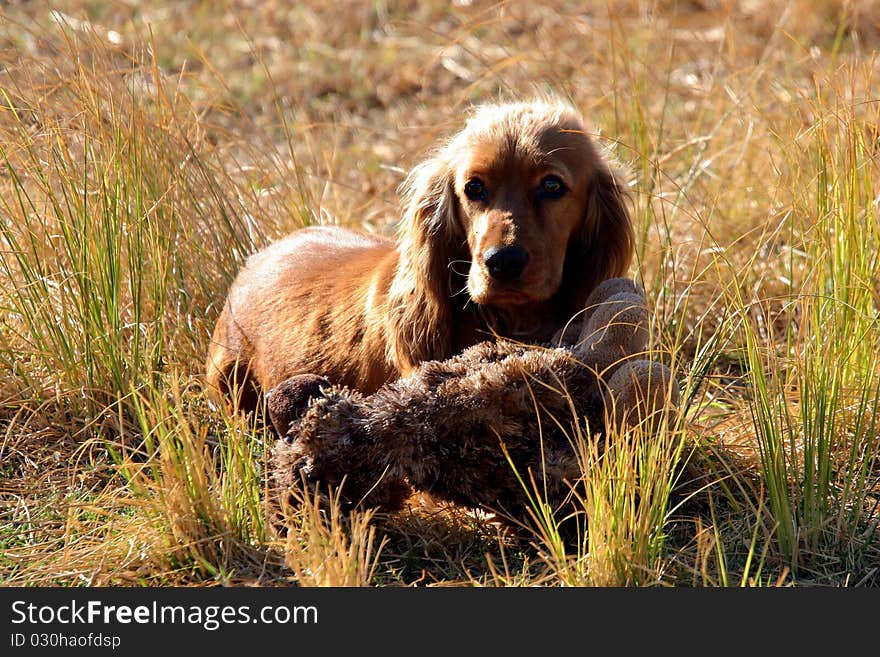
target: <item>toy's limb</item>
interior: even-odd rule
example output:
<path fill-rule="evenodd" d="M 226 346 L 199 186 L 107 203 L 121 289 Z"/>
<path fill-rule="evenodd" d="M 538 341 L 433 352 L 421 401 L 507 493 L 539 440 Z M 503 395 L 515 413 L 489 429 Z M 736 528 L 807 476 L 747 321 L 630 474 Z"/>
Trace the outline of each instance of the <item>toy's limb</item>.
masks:
<path fill-rule="evenodd" d="M 648 310 L 644 296 L 630 292 L 618 292 L 603 300 L 593 311 L 582 332 L 579 341 L 573 348 L 576 356 L 592 367 L 601 376 L 609 374 L 608 369 L 624 358 L 643 353 L 647 347 L 648 337 Z"/>
<path fill-rule="evenodd" d="M 622 294 L 631 294 L 644 299 L 644 294 L 640 287 L 631 279 L 625 278 L 612 278 L 603 282 L 593 290 L 587 299 L 582 310 L 568 323 L 556 333 L 551 342 L 553 346 L 574 346 L 582 340 L 583 326 L 589 323 L 594 313 L 613 297 Z"/>
<path fill-rule="evenodd" d="M 591 313 L 580 336 L 580 341 L 573 347 L 575 355 L 596 372 L 608 417 L 616 420 L 619 427 L 622 422 L 634 424 L 677 405 L 680 392 L 671 370 L 661 363 L 645 359 L 649 336 L 648 326 L 649 318 L 647 302 L 641 289 L 628 279 L 612 279 L 600 285 L 591 297 Z"/>
<path fill-rule="evenodd" d="M 612 297 L 619 294 L 633 294 L 644 299 L 644 293 L 639 285 L 634 280 L 627 278 L 612 278 L 606 280 L 596 287 L 586 300 L 585 307 L 585 313 L 584 320 L 589 320 L 591 315 L 606 301 Z"/>
<path fill-rule="evenodd" d="M 627 424 L 632 426 L 646 420 L 653 420 L 678 404 L 679 398 L 679 389 L 671 370 L 661 363 L 649 360 L 636 360 L 623 363 L 609 379 L 603 395 L 609 416 L 614 417 L 619 426 Z"/>
<path fill-rule="evenodd" d="M 285 436 L 292 422 L 302 415 L 308 407 L 309 401 L 322 395 L 321 388 L 329 388 L 330 382 L 323 377 L 313 374 L 300 374 L 281 382 L 267 393 L 267 409 L 272 423 L 279 436 Z"/>

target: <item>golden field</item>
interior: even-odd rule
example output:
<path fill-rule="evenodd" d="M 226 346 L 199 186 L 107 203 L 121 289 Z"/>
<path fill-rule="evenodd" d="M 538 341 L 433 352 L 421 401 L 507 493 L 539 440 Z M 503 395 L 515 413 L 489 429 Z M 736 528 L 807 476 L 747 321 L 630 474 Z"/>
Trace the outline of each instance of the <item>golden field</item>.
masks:
<path fill-rule="evenodd" d="M 872 586 L 880 583 L 880 445 L 877 408 L 880 379 L 878 223 L 880 128 L 875 78 L 880 71 L 880 2 L 758 2 L 747 0 L 576 3 L 388 2 L 105 2 L 73 1 L 7 4 L 0 8 L 0 580 L 6 586 L 406 585 L 559 586 Z M 551 523 L 512 533 L 487 516 L 421 499 L 394 516 L 328 514 L 306 503 L 285 542 L 272 538 L 261 509 L 268 432 L 214 406 L 201 389 L 204 354 L 228 285 L 248 253 L 308 223 L 339 223 L 391 235 L 400 212 L 398 186 L 435 141 L 456 130 L 473 104 L 545 94 L 566 98 L 585 114 L 597 138 L 627 173 L 638 244 L 632 274 L 645 288 L 654 311 L 655 356 L 677 369 L 684 401 L 672 427 L 656 437 L 628 436 L 584 473 L 590 494 L 583 504 L 589 530 L 577 547 L 560 543 Z"/>

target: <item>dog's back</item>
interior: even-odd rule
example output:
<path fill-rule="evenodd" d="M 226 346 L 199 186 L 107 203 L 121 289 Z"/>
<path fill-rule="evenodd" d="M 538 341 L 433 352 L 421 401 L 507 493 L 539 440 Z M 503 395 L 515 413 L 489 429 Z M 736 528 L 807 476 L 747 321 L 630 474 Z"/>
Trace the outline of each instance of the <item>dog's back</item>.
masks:
<path fill-rule="evenodd" d="M 384 311 L 371 303 L 371 298 L 385 298 L 373 288 L 387 288 L 394 273 L 395 255 L 393 243 L 381 238 L 336 227 L 309 227 L 295 232 L 251 256 L 233 283 L 211 339 L 206 364 L 206 377 L 209 388 L 227 397 L 237 389 L 239 408 L 253 411 L 259 404 L 260 392 L 295 374 L 317 370 L 335 382 L 366 390 L 375 389 L 393 376 L 383 358 L 360 357 L 365 350 L 381 355 L 386 351 L 383 337 L 377 329 L 383 322 L 370 322 L 370 314 Z"/>

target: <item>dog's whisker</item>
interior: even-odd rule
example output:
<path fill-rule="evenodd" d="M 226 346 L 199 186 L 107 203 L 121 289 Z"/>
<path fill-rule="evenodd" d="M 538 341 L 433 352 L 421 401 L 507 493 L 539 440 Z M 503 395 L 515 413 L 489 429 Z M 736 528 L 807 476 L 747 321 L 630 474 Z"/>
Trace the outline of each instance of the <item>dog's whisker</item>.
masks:
<path fill-rule="evenodd" d="M 458 296 L 463 294 L 467 294 L 469 298 L 467 285 L 466 285 L 458 291 L 450 295 L 450 298 L 454 298 Z"/>
<path fill-rule="evenodd" d="M 464 264 L 469 269 L 473 261 L 460 259 L 461 260 L 452 260 L 448 263 L 447 268 L 454 273 L 460 276 L 466 276 L 468 272 L 462 272 L 455 268 L 454 265 L 459 264 Z"/>
<path fill-rule="evenodd" d="M 561 146 L 559 147 L 548 151 L 547 155 L 552 155 L 561 152 L 567 151 L 571 151 L 575 150 L 571 147 L 565 147 Z"/>

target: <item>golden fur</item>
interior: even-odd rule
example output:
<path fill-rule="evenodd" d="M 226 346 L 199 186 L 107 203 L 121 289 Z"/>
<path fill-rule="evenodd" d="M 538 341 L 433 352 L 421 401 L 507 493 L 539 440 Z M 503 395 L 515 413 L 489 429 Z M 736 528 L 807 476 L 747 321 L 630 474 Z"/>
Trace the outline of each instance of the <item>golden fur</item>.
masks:
<path fill-rule="evenodd" d="M 368 394 L 429 360 L 445 359 L 493 334 L 527 342 L 546 342 L 582 308 L 591 291 L 603 280 L 625 274 L 632 256 L 633 238 L 623 187 L 586 132 L 580 115 L 562 103 L 532 102 L 478 107 L 460 132 L 414 169 L 404 184 L 404 211 L 397 241 L 329 226 L 302 229 L 250 257 L 232 286 L 214 332 L 207 359 L 208 386 L 226 394 L 239 385 L 242 407 L 254 408 L 261 392 L 298 373 L 315 373 Z M 519 260 L 490 272 L 490 255 L 503 248 Z"/>

